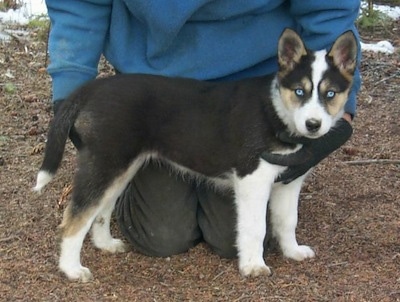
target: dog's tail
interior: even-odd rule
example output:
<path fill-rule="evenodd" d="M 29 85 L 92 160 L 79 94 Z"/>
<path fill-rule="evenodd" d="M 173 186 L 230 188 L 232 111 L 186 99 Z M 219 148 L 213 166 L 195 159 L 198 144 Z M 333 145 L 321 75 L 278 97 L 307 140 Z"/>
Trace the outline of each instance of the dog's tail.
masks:
<path fill-rule="evenodd" d="M 32 190 L 40 192 L 43 187 L 51 181 L 59 167 L 62 159 L 69 133 L 74 124 L 80 110 L 78 103 L 74 98 L 79 98 L 79 96 L 75 95 L 72 100 L 70 99 L 63 101 L 54 118 L 50 125 L 47 142 L 46 144 L 44 158 L 39 172 L 37 176 L 36 185 Z"/>

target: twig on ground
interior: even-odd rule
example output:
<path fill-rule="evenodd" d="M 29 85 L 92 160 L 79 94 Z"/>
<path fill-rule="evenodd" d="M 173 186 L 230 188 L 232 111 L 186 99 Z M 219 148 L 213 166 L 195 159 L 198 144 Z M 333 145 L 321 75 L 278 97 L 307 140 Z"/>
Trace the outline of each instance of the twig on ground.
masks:
<path fill-rule="evenodd" d="M 19 239 L 20 241 L 20 238 L 16 236 L 8 236 L 10 237 L 0 238 L 0 241 L 1 243 L 10 241 L 15 239 Z"/>
<path fill-rule="evenodd" d="M 369 159 L 367 160 L 360 160 L 348 161 L 344 161 L 345 164 L 352 165 L 360 165 L 377 164 L 400 164 L 400 160 L 396 159 L 392 160 L 393 159 Z"/>
<path fill-rule="evenodd" d="M 390 79 L 400 75 L 400 72 L 396 72 L 398 73 L 395 73 L 390 76 L 384 78 L 378 81 L 374 84 L 375 87 L 381 83 L 386 81 Z"/>
<path fill-rule="evenodd" d="M 225 270 L 222 271 L 215 276 L 212 280 L 213 281 L 214 281 L 218 278 L 223 274 L 225 273 Z"/>

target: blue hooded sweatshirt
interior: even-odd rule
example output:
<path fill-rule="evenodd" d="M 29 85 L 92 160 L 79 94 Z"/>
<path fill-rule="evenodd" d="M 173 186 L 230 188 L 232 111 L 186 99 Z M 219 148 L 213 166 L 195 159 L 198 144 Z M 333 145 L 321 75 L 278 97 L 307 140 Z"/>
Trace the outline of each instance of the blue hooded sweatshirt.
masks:
<path fill-rule="evenodd" d="M 333 1 L 307 0 L 162 0 L 46 0 L 52 27 L 49 41 L 50 63 L 48 71 L 52 78 L 53 92 L 53 100 L 57 101 L 66 97 L 75 89 L 87 81 L 96 77 L 99 60 L 102 54 L 121 73 L 143 73 L 194 78 L 204 80 L 224 80 L 239 79 L 277 72 L 277 42 L 284 28 L 289 27 L 295 29 L 304 40 L 308 48 L 315 50 L 329 48 L 337 37 L 350 28 L 357 34 L 354 23 L 359 11 L 360 0 L 337 0 Z M 354 115 L 356 108 L 356 95 L 360 86 L 360 77 L 358 69 L 352 89 L 345 111 Z"/>

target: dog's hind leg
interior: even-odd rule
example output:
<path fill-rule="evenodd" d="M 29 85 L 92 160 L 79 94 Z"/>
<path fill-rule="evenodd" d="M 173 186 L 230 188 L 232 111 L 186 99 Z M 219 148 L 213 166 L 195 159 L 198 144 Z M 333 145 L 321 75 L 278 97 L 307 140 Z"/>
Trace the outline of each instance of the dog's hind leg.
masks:
<path fill-rule="evenodd" d="M 132 163 L 127 171 L 116 179 L 114 181 L 112 185 L 107 188 L 107 196 L 104 196 L 107 200 L 101 210 L 97 215 L 91 228 L 92 241 L 95 246 L 101 250 L 113 253 L 127 251 L 128 247 L 124 244 L 122 240 L 113 238 L 110 231 L 110 224 L 111 216 L 115 206 L 116 201 L 138 170 L 142 165 L 144 160 L 140 158 Z"/>
<path fill-rule="evenodd" d="M 81 265 L 80 254 L 84 239 L 90 228 L 98 212 L 100 211 L 98 201 L 96 201 L 97 206 L 91 204 L 90 208 L 82 208 L 80 204 L 76 201 L 79 199 L 73 197 L 64 214 L 63 220 L 60 226 L 61 232 L 60 257 L 59 260 L 59 269 L 71 280 L 79 280 L 83 282 L 89 281 L 92 277 L 92 275 L 89 269 Z"/>
<path fill-rule="evenodd" d="M 96 217 L 93 223 L 91 231 L 92 239 L 93 244 L 98 248 L 104 251 L 111 252 L 109 253 L 123 252 L 127 251 L 127 247 L 122 240 L 113 238 L 110 231 L 110 226 L 111 216 L 116 202 L 116 198 L 111 200 L 107 204 Z M 116 190 L 115 195 L 119 192 L 118 188 L 112 188 Z"/>
<path fill-rule="evenodd" d="M 116 169 L 108 165 L 110 169 L 105 169 L 104 165 L 90 163 L 80 166 L 76 175 L 72 202 L 67 208 L 61 226 L 61 250 L 59 262 L 59 269 L 66 274 L 69 279 L 74 280 L 78 280 L 86 282 L 93 278 L 89 269 L 81 265 L 80 256 L 83 241 L 94 221 L 98 218 L 100 223 L 101 217 L 104 219 L 104 224 L 95 226 L 93 234 L 95 244 L 101 248 L 109 250 L 121 250 L 122 242 L 112 238 L 109 229 L 109 220 L 117 198 L 124 189 L 140 165 L 136 162 L 128 167 L 125 171 L 116 176 Z M 84 162 L 84 156 L 81 156 L 81 162 Z"/>
<path fill-rule="evenodd" d="M 269 209 L 271 213 L 270 218 L 271 219 L 272 231 L 273 236 L 277 239 L 284 256 L 299 261 L 316 256 L 314 252 L 309 246 L 303 245 L 299 245 L 296 238 L 296 230 L 298 218 L 298 204 L 301 187 L 305 176 L 302 176 L 288 184 L 277 183 L 273 187 L 270 198 L 270 205 Z"/>

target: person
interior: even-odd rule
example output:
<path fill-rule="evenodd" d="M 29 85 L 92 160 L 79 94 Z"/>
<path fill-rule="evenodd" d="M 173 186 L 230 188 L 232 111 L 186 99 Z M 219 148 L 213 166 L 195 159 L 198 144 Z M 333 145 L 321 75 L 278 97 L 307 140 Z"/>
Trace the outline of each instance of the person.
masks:
<path fill-rule="evenodd" d="M 250 0 L 242 1 L 220 0 L 194 0 L 190 1 L 174 0 L 72 0 L 68 1 L 46 0 L 51 26 L 49 41 L 50 62 L 48 71 L 52 79 L 52 96 L 55 112 L 63 100 L 79 86 L 97 76 L 97 68 L 102 54 L 118 73 L 140 73 L 184 77 L 213 81 L 227 81 L 268 74 L 278 71 L 276 54 L 278 39 L 284 28 L 289 27 L 297 31 L 311 50 L 329 48 L 338 35 L 350 29 L 357 35 L 354 23 L 359 11 L 360 0 L 321 1 L 283 0 Z M 184 252 L 202 241 L 207 242 L 214 252 L 223 257 L 235 257 L 235 211 L 232 193 L 217 192 L 202 184 L 194 183 L 178 177 L 162 164 L 150 162 L 137 173 L 119 199 L 116 206 L 116 218 L 122 233 L 136 250 L 147 255 L 156 256 L 168 256 Z M 321 139 L 302 141 L 308 157 L 283 156 L 279 158 L 266 156 L 266 160 L 289 166 L 278 180 L 287 183 L 303 174 L 351 137 L 351 121 L 356 111 L 356 95 L 360 86 L 360 76 L 357 68 L 353 86 L 345 108 L 346 114 L 336 128 Z M 80 148 L 79 137 L 71 130 L 71 138 L 76 147 Z M 286 140 L 297 140 L 286 136 Z"/>

